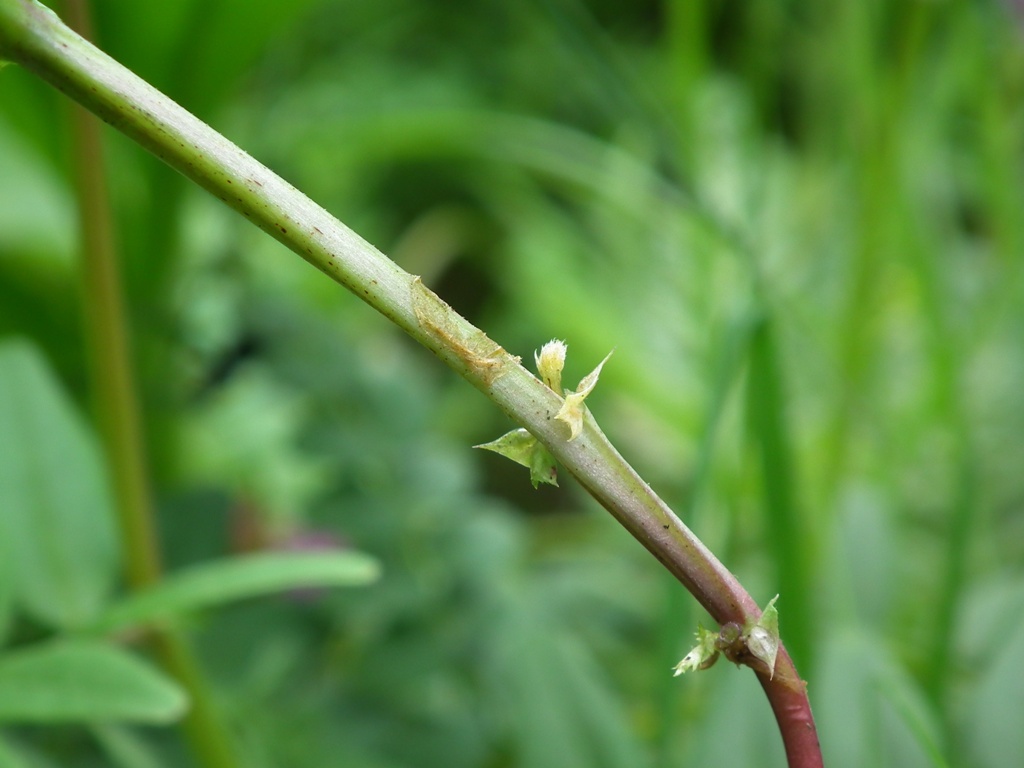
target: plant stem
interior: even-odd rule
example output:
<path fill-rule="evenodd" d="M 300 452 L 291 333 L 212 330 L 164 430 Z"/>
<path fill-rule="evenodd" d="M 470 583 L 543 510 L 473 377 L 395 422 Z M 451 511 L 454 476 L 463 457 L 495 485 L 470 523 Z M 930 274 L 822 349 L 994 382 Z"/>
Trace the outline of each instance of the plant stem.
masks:
<path fill-rule="evenodd" d="M 84 306 L 84 323 L 95 409 L 106 449 L 119 519 L 128 583 L 134 587 L 146 586 L 158 580 L 161 569 L 151 510 L 137 398 L 133 378 L 111 211 L 106 183 L 100 125 L 96 118 L 80 106 L 71 104 L 69 110 L 74 187 L 79 218 Z M 69 21 L 86 35 L 88 24 L 81 2 L 68 2 Z"/>
<path fill-rule="evenodd" d="M 689 589 L 716 621 L 743 623 L 760 615 L 756 604 L 738 582 L 621 457 L 588 413 L 581 437 L 569 442 L 564 424 L 553 419 L 563 400 L 520 365 L 518 361 L 367 242 L 239 148 L 66 28 L 47 10 L 29 0 L 0 0 L 0 54 L 21 64 L 72 97 L 213 194 L 390 319 L 486 395 L 511 418 L 536 436 L 599 503 Z M 781 648 L 773 677 L 756 669 L 778 721 L 791 767 L 814 768 L 822 764 L 814 724 L 804 686 L 788 654 Z"/>
<path fill-rule="evenodd" d="M 769 317 L 760 317 L 751 330 L 749 359 L 748 409 L 752 432 L 762 470 L 768 540 L 776 561 L 779 593 L 786 596 L 786 622 L 791 649 L 802 665 L 812 665 L 813 618 L 810 604 L 812 567 L 808 560 L 810 537 L 807 523 L 802 519 L 795 495 L 793 454 L 785 412 L 784 390 L 774 336 L 775 330 Z"/>
<path fill-rule="evenodd" d="M 162 569 L 159 555 L 137 395 L 132 373 L 131 356 L 104 165 L 99 121 L 79 105 L 69 104 L 74 183 L 81 233 L 85 333 L 94 399 L 112 481 L 128 584 L 135 590 L 159 581 Z M 184 639 L 165 629 L 154 636 L 154 647 L 164 666 L 187 689 L 192 706 L 182 725 L 197 757 L 209 768 L 230 768 L 237 765 L 227 734 L 215 715 L 203 677 Z M 84 0 L 72 0 L 67 6 L 69 22 L 86 36 L 90 36 L 90 20 Z"/>

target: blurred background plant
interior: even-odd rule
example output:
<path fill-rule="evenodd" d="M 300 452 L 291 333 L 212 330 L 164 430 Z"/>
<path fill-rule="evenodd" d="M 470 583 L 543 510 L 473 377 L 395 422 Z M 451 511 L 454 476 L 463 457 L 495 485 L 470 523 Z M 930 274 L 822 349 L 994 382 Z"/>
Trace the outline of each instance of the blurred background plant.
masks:
<path fill-rule="evenodd" d="M 525 358 L 552 336 L 569 341 L 568 383 L 616 349 L 589 404 L 620 449 L 763 604 L 778 591 L 783 638 L 807 680 L 829 766 L 1009 765 L 1024 754 L 1024 446 L 1024 216 L 1024 28 L 1012 4 L 942 0 L 855 3 L 554 0 L 449 4 L 424 0 L 94 4 L 99 46 L 262 160 L 414 273 L 509 350 Z M 188 626 L 247 766 L 684 766 L 723 760 L 733 765 L 784 765 L 774 722 L 752 675 L 723 666 L 681 680 L 670 677 L 702 616 L 676 582 L 570 482 L 533 491 L 523 468 L 469 448 L 509 429 L 503 416 L 386 323 L 263 234 L 114 133 L 107 134 L 108 159 L 163 550 L 169 570 L 254 550 L 360 549 L 383 561 L 383 579 L 366 589 L 260 598 L 210 612 Z M 88 489 L 63 499 L 105 507 L 92 429 L 80 319 L 75 216 L 60 95 L 11 66 L 0 73 L 0 407 L 0 514 L 7 515 L 26 444 L 52 445 L 40 427 L 18 431 L 16 415 L 41 397 L 61 421 L 75 462 L 36 481 Z M 139 767 L 189 765 L 171 730 L 114 725 L 29 727 L 14 720 L 0 731 L 0 764 Z M 109 591 L 118 558 L 97 512 L 82 583 L 33 574 L 10 552 L 1 563 L 0 623 L 10 656 L 75 619 L 14 610 L 20 581 L 71 591 L 55 603 L 86 610 Z"/>

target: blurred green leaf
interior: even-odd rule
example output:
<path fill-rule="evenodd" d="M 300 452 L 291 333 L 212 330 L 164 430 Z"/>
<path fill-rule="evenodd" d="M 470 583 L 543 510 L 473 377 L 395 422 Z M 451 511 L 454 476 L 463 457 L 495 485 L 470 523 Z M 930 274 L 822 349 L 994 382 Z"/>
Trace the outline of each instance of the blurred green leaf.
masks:
<path fill-rule="evenodd" d="M 223 95 L 236 86 L 236 82 L 272 39 L 281 35 L 305 15 L 312 4 L 311 0 L 283 3 L 266 0 L 226 0 L 214 4 L 193 0 L 163 4 L 144 9 L 133 3 L 99 3 L 112 11 L 107 18 L 100 17 L 98 25 L 113 54 L 126 61 L 150 80 L 179 98 L 188 93 L 193 109 L 212 109 Z M 209 72 L 217 72 L 219 77 L 210 77 Z"/>
<path fill-rule="evenodd" d="M 181 445 L 180 469 L 193 481 L 211 479 L 259 505 L 277 519 L 277 524 L 287 526 L 321 489 L 325 479 L 323 468 L 309 453 L 296 448 L 296 435 L 304 420 L 310 418 L 307 405 L 301 393 L 284 385 L 261 367 L 250 367 L 207 395 L 192 411 L 188 420 L 182 420 L 179 434 Z"/>
<path fill-rule="evenodd" d="M 156 724 L 173 722 L 186 712 L 187 698 L 179 686 L 147 663 L 116 647 L 100 643 L 80 641 L 63 641 L 18 651 L 0 657 L 0 721 L 28 723 L 54 723 L 120 721 Z"/>
<path fill-rule="evenodd" d="M 111 506 L 98 447 L 36 348 L 23 341 L 9 341 L 0 345 L 0 550 L 0 555 L 7 560 L 16 604 L 39 621 L 61 627 L 81 626 L 94 617 L 106 600 L 117 570 L 116 536 L 111 517 Z"/>
<path fill-rule="evenodd" d="M 794 453 L 788 420 L 787 393 L 772 320 L 765 318 L 754 327 L 749 350 L 748 417 L 750 421 L 751 439 L 760 461 L 766 538 L 772 548 L 780 593 L 785 595 L 786 617 L 786 643 L 797 664 L 811 665 L 813 656 L 813 633 L 811 571 L 808 524 L 798 502 L 795 490 Z"/>
<path fill-rule="evenodd" d="M 187 613 L 231 601 L 285 590 L 317 587 L 362 586 L 378 579 L 380 569 L 376 560 L 364 554 L 350 551 L 316 552 L 258 554 L 238 557 L 190 567 L 169 575 L 158 585 L 139 591 L 110 608 L 97 622 L 94 629 L 107 632 L 168 619 Z"/>
<path fill-rule="evenodd" d="M 21 757 L 15 749 L 7 744 L 0 735 L 0 768 L 31 768 L 31 763 Z"/>
<path fill-rule="evenodd" d="M 826 764 L 840 768 L 853 768 L 869 765 L 879 768 L 930 768 L 946 766 L 942 753 L 943 732 L 935 715 L 919 689 L 891 656 L 883 638 L 854 630 L 827 637 L 822 652 L 822 668 L 814 688 L 814 709 Z"/>
<path fill-rule="evenodd" d="M 66 273 L 73 262 L 74 238 L 74 211 L 70 191 L 53 167 L 48 165 L 35 147 L 23 139 L 10 127 L 5 119 L 0 118 L 0 248 L 7 254 L 22 252 L 32 255 L 32 260 L 26 259 L 21 268 L 33 267 L 41 273 L 43 268 L 57 274 Z"/>
<path fill-rule="evenodd" d="M 984 768 L 994 768 L 1015 764 L 1024 753 L 1024 730 L 1021 718 L 1024 708 L 1024 619 L 1021 597 L 1023 593 L 1018 583 L 1015 590 L 1008 590 L 997 618 L 988 625 L 972 628 L 987 639 L 988 655 L 973 660 L 980 674 L 971 691 L 969 715 L 971 756 L 978 760 L 975 764 Z"/>
<path fill-rule="evenodd" d="M 0 768 L 61 768 L 58 764 L 48 759 L 38 750 L 32 748 L 20 741 L 16 741 L 12 738 L 6 738 L 0 733 Z"/>
<path fill-rule="evenodd" d="M 8 559 L 2 556 L 2 546 L 0 546 L 0 649 L 5 645 L 10 627 L 14 617 L 14 575 L 11 571 Z"/>
<path fill-rule="evenodd" d="M 834 568 L 831 572 L 839 583 L 834 597 L 835 613 L 846 620 L 864 623 L 874 631 L 882 631 L 891 621 L 893 602 L 897 596 L 891 586 L 899 576 L 899 530 L 896 517 L 890 507 L 891 502 L 882 489 L 865 484 L 855 485 L 851 483 L 837 503 L 838 509 L 835 537 L 837 553 L 836 561 L 846 563 L 846 568 Z M 870 552 L 870 557 L 860 556 Z"/>
<path fill-rule="evenodd" d="M 770 713 L 759 698 L 760 688 L 755 677 L 744 670 L 738 670 L 731 664 L 720 663 L 698 677 L 690 676 L 686 680 L 687 685 L 698 679 L 708 687 L 699 691 L 698 709 L 678 728 L 678 739 L 683 743 L 677 748 L 686 758 L 675 757 L 669 764 L 701 766 L 714 765 L 721 761 L 723 745 L 727 745 L 729 765 L 763 768 L 784 768 L 787 764 L 777 728 Z"/>
<path fill-rule="evenodd" d="M 161 768 L 166 765 L 157 755 L 155 751 L 134 731 L 126 727 L 108 724 L 94 726 L 90 729 L 93 735 L 103 748 L 113 764 L 122 768 Z"/>
<path fill-rule="evenodd" d="M 509 595 L 487 638 L 486 682 L 491 688 L 489 698 L 500 702 L 516 754 L 516 764 L 528 768 L 639 768 L 647 764 L 646 756 L 628 725 L 612 691 L 587 648 L 571 634 L 557 616 L 565 614 L 541 594 L 545 588 L 537 584 L 528 591 Z"/>

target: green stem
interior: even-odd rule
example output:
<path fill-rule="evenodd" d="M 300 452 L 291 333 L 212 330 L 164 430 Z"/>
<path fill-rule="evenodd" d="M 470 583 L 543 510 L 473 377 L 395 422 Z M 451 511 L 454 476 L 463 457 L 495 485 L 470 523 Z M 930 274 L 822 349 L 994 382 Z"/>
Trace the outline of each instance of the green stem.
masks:
<path fill-rule="evenodd" d="M 95 405 L 109 465 L 129 586 L 135 590 L 159 581 L 162 570 L 157 542 L 138 402 L 132 371 L 130 349 L 104 165 L 99 121 L 82 107 L 71 103 L 68 111 L 71 130 L 74 182 L 81 233 L 85 333 Z M 231 768 L 237 765 L 226 732 L 217 719 L 203 677 L 184 639 L 166 630 L 154 637 L 154 647 L 165 668 L 186 687 L 192 705 L 183 725 L 189 741 L 202 764 L 214 768 Z M 69 23 L 89 36 L 90 20 L 84 0 L 68 2 Z"/>
<path fill-rule="evenodd" d="M 158 581 L 161 568 L 153 523 L 137 400 L 132 373 L 128 339 L 110 206 L 106 184 L 99 122 L 86 110 L 76 105 L 69 105 L 73 169 L 82 251 L 82 277 L 85 303 L 84 326 L 95 405 L 110 464 L 129 584 L 136 588 Z M 84 32 L 88 27 L 82 2 L 69 2 L 69 21 Z"/>
<path fill-rule="evenodd" d="M 802 518 L 795 494 L 793 453 L 786 416 L 786 402 L 776 348 L 775 333 L 770 317 L 761 317 L 752 329 L 749 356 L 748 408 L 753 439 L 761 466 L 767 535 L 777 568 L 779 593 L 785 596 L 787 637 L 794 654 L 803 665 L 812 665 L 813 616 L 809 598 L 812 593 L 812 566 L 807 555 L 811 537 L 807 523 Z"/>
<path fill-rule="evenodd" d="M 754 601 L 726 569 L 620 456 L 589 415 L 580 438 L 568 442 L 564 425 L 553 419 L 563 400 L 520 365 L 518 361 L 367 242 L 239 148 L 69 30 L 51 12 L 29 0 L 0 0 L 0 54 L 21 64 L 72 97 L 239 212 L 395 323 L 485 394 L 509 416 L 532 432 L 599 502 L 685 586 L 719 623 L 741 623 L 760 614 Z M 782 649 L 772 678 L 762 671 L 757 672 L 776 715 L 791 766 L 810 768 L 822 765 L 813 719 L 803 684 L 788 654 Z"/>

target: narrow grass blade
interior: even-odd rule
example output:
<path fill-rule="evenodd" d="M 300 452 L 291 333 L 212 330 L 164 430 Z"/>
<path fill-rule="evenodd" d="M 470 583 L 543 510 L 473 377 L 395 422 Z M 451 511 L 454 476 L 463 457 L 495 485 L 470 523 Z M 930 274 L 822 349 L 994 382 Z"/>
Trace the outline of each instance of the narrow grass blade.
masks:
<path fill-rule="evenodd" d="M 101 617 L 94 627 L 97 631 L 108 632 L 159 622 L 227 602 L 292 589 L 315 587 L 361 586 L 373 582 L 379 575 L 379 563 L 365 554 L 349 551 L 327 553 L 274 553 L 238 557 L 192 567 L 168 576 L 158 585 L 138 592 L 114 606 Z"/>

